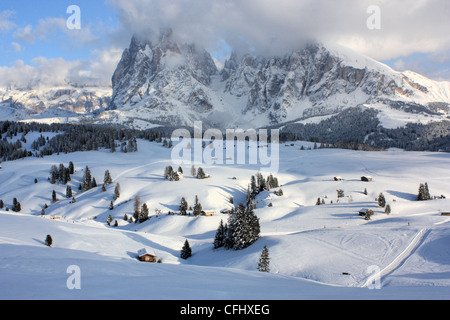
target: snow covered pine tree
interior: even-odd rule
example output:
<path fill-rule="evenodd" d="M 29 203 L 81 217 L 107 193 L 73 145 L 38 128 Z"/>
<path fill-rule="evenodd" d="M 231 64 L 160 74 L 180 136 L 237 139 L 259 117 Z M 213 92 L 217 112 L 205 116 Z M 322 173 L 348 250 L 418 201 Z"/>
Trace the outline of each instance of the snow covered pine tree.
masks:
<path fill-rule="evenodd" d="M 190 245 L 187 239 L 186 240 L 183 247 L 181 251 L 181 253 L 180 257 L 185 260 L 192 256 L 192 251 L 190 247 Z"/>
<path fill-rule="evenodd" d="M 270 261 L 269 252 L 267 246 L 264 246 L 263 250 L 262 250 L 257 269 L 262 272 L 270 272 L 270 268 L 269 267 Z"/>

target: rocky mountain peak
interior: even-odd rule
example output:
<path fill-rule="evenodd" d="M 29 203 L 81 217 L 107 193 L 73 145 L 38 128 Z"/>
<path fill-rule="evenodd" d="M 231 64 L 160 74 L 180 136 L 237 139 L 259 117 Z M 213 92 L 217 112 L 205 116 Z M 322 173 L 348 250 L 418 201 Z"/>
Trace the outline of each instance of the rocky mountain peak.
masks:
<path fill-rule="evenodd" d="M 336 114 L 350 107 L 369 106 L 381 109 L 389 108 L 406 112 L 422 112 L 434 114 L 427 106 L 436 102 L 450 104 L 450 98 L 427 86 L 435 86 L 431 80 L 425 84 L 419 79 L 413 79 L 369 58 L 360 55 L 343 48 L 331 47 L 318 43 L 311 43 L 298 50 L 279 56 L 268 57 L 251 54 L 238 54 L 234 50 L 219 73 L 210 54 L 194 44 L 175 42 L 173 33 L 170 29 L 162 34 L 155 43 L 133 37 L 129 48 L 125 50 L 113 78 L 113 95 L 110 109 L 119 109 L 162 123 L 189 125 L 196 119 L 211 123 L 224 122 L 228 125 L 241 125 L 245 123 L 254 127 L 280 124 L 306 118 Z"/>

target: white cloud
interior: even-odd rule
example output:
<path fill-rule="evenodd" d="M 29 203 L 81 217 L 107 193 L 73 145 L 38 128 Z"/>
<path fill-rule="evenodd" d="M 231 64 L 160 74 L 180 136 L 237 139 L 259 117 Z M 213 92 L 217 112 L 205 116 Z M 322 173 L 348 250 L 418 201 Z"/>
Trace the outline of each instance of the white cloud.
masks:
<path fill-rule="evenodd" d="M 72 30 L 67 27 L 66 20 L 62 18 L 47 18 L 43 19 L 40 19 L 34 28 L 31 24 L 21 28 L 18 28 L 14 34 L 16 39 L 29 43 L 33 43 L 39 40 L 46 40 L 53 39 L 56 35 L 62 46 L 76 47 L 94 44 L 99 41 L 100 38 L 92 33 L 88 25 L 80 29 L 76 29 Z"/>
<path fill-rule="evenodd" d="M 193 41 L 213 50 L 219 39 L 223 39 L 235 48 L 253 48 L 259 52 L 269 54 L 285 51 L 299 46 L 305 38 L 313 37 L 325 41 L 335 41 L 378 60 L 395 58 L 417 52 L 440 52 L 450 43 L 449 31 L 450 27 L 450 4 L 448 0 L 421 0 L 417 1 L 403 0 L 390 1 L 386 0 L 276 0 L 114 0 L 108 1 L 119 10 L 119 18 L 125 29 L 133 33 L 149 36 L 154 35 L 161 28 L 171 27 L 177 36 L 187 41 Z M 368 30 L 367 25 L 368 14 L 366 9 L 372 5 L 380 6 L 381 14 L 381 30 Z"/>
<path fill-rule="evenodd" d="M 38 57 L 33 59 L 31 64 L 27 64 L 21 60 L 17 60 L 12 66 L 6 67 L 0 67 L 0 87 L 9 87 L 22 89 L 41 88 L 59 86 L 65 86 L 69 84 L 75 85 L 92 86 L 101 86 L 105 87 L 111 85 L 111 77 L 121 57 L 122 50 L 117 48 L 109 48 L 102 50 L 94 50 L 89 61 L 68 61 L 62 58 L 54 58 L 50 59 L 43 57 Z"/>
<path fill-rule="evenodd" d="M 16 27 L 16 24 L 10 19 L 15 13 L 14 11 L 10 10 L 5 10 L 1 12 L 0 13 L 0 33 L 4 33 L 8 32 L 12 29 Z"/>
<path fill-rule="evenodd" d="M 14 49 L 14 51 L 18 53 L 22 51 L 22 48 L 20 44 L 16 42 L 12 42 L 11 44 Z"/>

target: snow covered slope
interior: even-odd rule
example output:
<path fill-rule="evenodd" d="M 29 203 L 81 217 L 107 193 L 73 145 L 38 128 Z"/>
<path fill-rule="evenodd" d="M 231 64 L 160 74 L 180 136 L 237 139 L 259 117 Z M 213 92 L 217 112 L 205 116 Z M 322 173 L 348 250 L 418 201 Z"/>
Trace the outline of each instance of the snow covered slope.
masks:
<path fill-rule="evenodd" d="M 171 164 L 171 150 L 154 143 L 139 141 L 138 153 L 83 152 L 5 162 L 0 170 L 0 199 L 10 208 L 15 197 L 22 205 L 21 213 L 0 211 L 0 288 L 0 298 L 89 299 L 99 298 L 130 299 L 430 299 L 449 299 L 449 278 L 450 251 L 447 245 L 450 234 L 450 218 L 440 216 L 441 211 L 450 211 L 450 200 L 440 199 L 422 202 L 415 201 L 419 183 L 428 182 L 432 196 L 449 195 L 450 156 L 440 153 L 364 152 L 332 149 L 300 150 L 301 141 L 280 148 L 280 171 L 276 174 L 284 194 L 279 198 L 272 191 L 257 195 L 256 212 L 261 224 L 261 238 L 249 248 L 240 251 L 214 250 L 212 243 L 220 220 L 227 221 L 228 216 L 219 212 L 230 207 L 229 197 L 233 195 L 235 204 L 245 201 L 247 186 L 251 178 L 260 168 L 256 165 L 213 166 L 201 165 L 212 178 L 203 180 L 190 177 L 190 166 L 182 166 L 186 177 L 177 183 L 163 180 L 164 167 Z M 48 180 L 50 166 L 74 162 L 76 171 L 69 183 L 75 192 L 76 203 L 65 197 L 66 185 L 52 185 Z M 102 193 L 100 186 L 84 193 L 76 193 L 87 165 L 98 183 L 102 181 L 105 170 L 110 170 L 114 182 Z M 166 215 L 170 211 L 177 213 L 182 196 L 192 205 L 197 195 L 205 211 L 215 211 L 213 217 Z M 151 219 L 141 224 L 124 221 L 124 215 L 133 215 L 133 199 L 137 194 L 150 208 Z M 80 266 L 82 290 L 68 290 L 66 284 L 68 277 L 67 268 L 73 265 Z M 137 261 L 137 250 L 151 247 L 162 260 L 162 264 L 145 264 Z M 259 255 L 265 245 L 269 248 L 271 274 L 256 272 Z M 188 261 L 180 259 L 180 251 L 186 238 L 191 243 L 193 255 Z M 382 192 L 393 212 L 387 216 L 374 199 Z M 378 271 L 381 276 L 381 290 L 369 290 L 366 284 Z M 114 210 L 109 210 L 116 182 L 121 184 L 121 196 L 114 203 Z M 376 212 L 371 221 L 366 221 L 357 214 L 363 207 Z M 53 236 L 53 248 L 47 248 L 43 243 L 47 233 Z M 110 214 L 118 223 L 117 227 L 107 226 L 106 221 Z M 366 184 L 360 181 L 362 175 L 371 175 L 375 181 Z M 52 189 L 56 191 L 60 201 L 51 204 Z M 343 189 L 346 195 L 337 202 L 337 189 Z M 315 206 L 317 198 L 324 199 L 325 205 Z M 41 217 L 41 208 L 48 203 L 45 216 Z M 343 177 L 343 181 L 333 181 L 335 176 Z"/>

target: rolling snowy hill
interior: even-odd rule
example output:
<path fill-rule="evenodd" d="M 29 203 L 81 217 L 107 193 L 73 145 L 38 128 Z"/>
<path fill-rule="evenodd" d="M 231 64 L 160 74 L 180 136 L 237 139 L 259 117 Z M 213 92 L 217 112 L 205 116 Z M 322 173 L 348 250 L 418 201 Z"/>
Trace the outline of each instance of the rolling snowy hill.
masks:
<path fill-rule="evenodd" d="M 450 157 L 446 154 L 392 151 L 380 152 L 365 152 L 334 149 L 300 150 L 301 145 L 308 147 L 310 143 L 297 142 L 280 147 L 280 170 L 275 175 L 281 185 L 283 196 L 275 196 L 274 190 L 261 192 L 256 199 L 256 213 L 261 223 L 261 238 L 251 246 L 241 251 L 213 249 L 214 236 L 221 220 L 226 222 L 229 216 L 220 210 L 230 208 L 229 197 L 233 196 L 235 205 L 245 201 L 250 177 L 260 170 L 259 165 L 200 165 L 211 177 L 202 181 L 190 176 L 190 166 L 183 166 L 185 178 L 174 183 L 163 178 L 164 167 L 171 164 L 171 150 L 160 144 L 139 140 L 139 151 L 135 153 L 111 153 L 107 150 L 55 155 L 43 158 L 31 158 L 3 163 L 0 172 L 0 198 L 5 205 L 0 214 L 0 299 L 139 299 L 210 300 L 249 299 L 253 300 L 342 299 L 450 299 L 450 251 L 448 247 L 450 217 L 441 217 L 441 212 L 450 211 L 450 200 L 440 199 L 420 202 L 416 201 L 419 184 L 427 181 L 432 196 L 449 196 Z M 75 171 L 69 184 L 74 191 L 75 203 L 65 198 L 66 186 L 48 182 L 51 165 L 68 164 L 71 160 L 75 165 Z M 216 212 L 212 217 L 178 216 L 178 207 L 183 196 L 192 206 L 196 195 L 205 210 Z M 137 194 L 150 208 L 151 218 L 142 224 L 124 221 L 124 215 L 133 216 L 133 199 Z M 69 275 L 66 268 L 75 265 L 81 269 L 81 290 L 69 290 L 66 285 Z M 159 264 L 147 264 L 137 261 L 137 250 L 150 247 L 163 262 Z M 84 192 L 77 192 L 87 165 L 100 186 Z M 269 275 L 255 270 L 263 246 L 268 246 L 271 259 Z M 383 194 L 393 211 L 387 216 L 374 199 Z M 187 260 L 180 259 L 180 251 L 187 238 L 194 254 Z M 105 193 L 100 190 L 105 170 L 110 170 L 113 180 Z M 369 222 L 357 214 L 363 207 L 376 213 Z M 17 198 L 23 208 L 18 214 L 4 209 L 12 206 L 13 198 Z M 367 286 L 379 275 L 382 283 L 380 290 L 369 290 Z M 121 187 L 120 198 L 113 202 L 114 187 L 118 182 Z M 53 248 L 45 247 L 44 242 L 47 233 L 53 236 Z M 109 215 L 118 222 L 116 227 L 105 224 Z M 365 183 L 360 179 L 364 174 L 373 177 L 373 182 Z M 337 200 L 337 189 L 344 189 L 345 197 Z M 57 192 L 58 202 L 51 202 L 53 189 Z M 318 197 L 326 203 L 316 206 Z M 46 203 L 45 216 L 40 212 Z M 115 209 L 108 210 L 112 200 Z M 338 175 L 343 181 L 333 181 Z"/>

